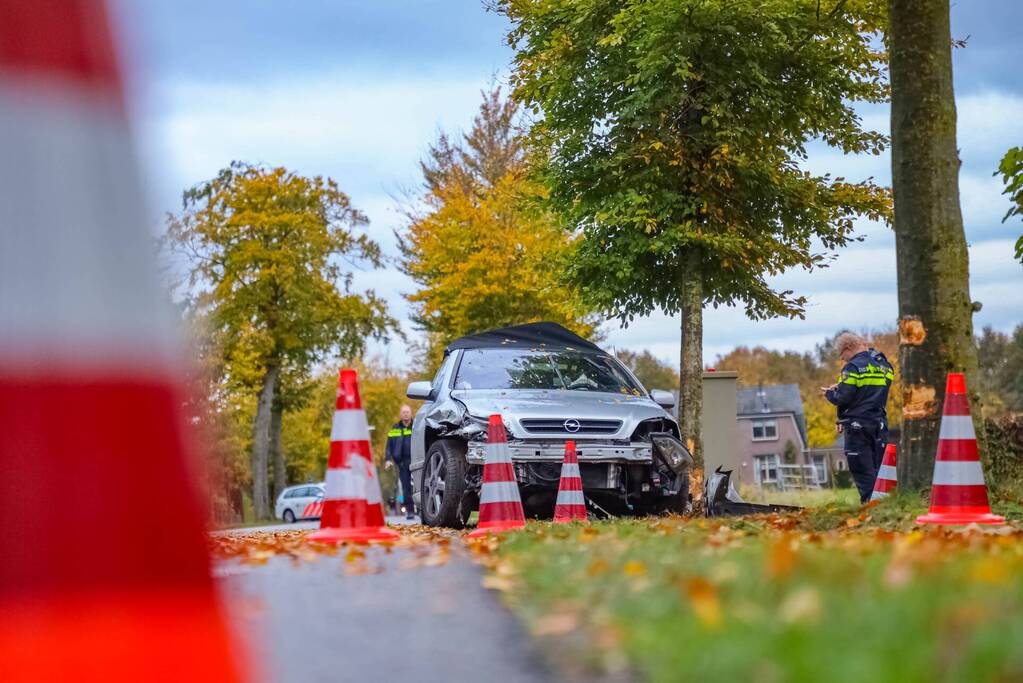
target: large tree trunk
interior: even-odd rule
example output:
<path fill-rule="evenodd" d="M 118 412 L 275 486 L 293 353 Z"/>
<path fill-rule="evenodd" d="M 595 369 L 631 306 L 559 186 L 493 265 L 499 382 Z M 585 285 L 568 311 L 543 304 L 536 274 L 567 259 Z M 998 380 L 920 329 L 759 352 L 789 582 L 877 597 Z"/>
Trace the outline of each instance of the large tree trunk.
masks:
<path fill-rule="evenodd" d="M 270 364 L 264 377 L 262 387 L 258 398 L 253 430 L 253 444 L 251 460 L 253 487 L 253 508 L 257 520 L 264 520 L 270 517 L 270 509 L 268 497 L 268 468 L 271 432 L 270 427 L 272 409 L 275 399 L 279 369 L 276 364 Z"/>
<path fill-rule="evenodd" d="M 683 441 L 687 444 L 694 457 L 696 468 L 703 469 L 703 448 L 701 430 L 703 367 L 702 351 L 703 293 L 702 278 L 699 268 L 699 254 L 694 251 L 685 260 L 681 281 L 682 285 L 682 294 L 680 298 L 681 320 L 681 354 L 680 363 L 679 418 Z"/>
<path fill-rule="evenodd" d="M 890 39 L 892 162 L 898 281 L 901 378 L 904 394 L 902 431 L 898 454 L 899 486 L 916 490 L 930 484 L 939 430 L 946 375 L 950 370 L 974 375 L 977 367 L 968 276 L 968 256 L 959 201 L 958 174 L 960 166 L 956 144 L 956 115 L 952 78 L 949 0 L 890 0 Z M 972 376 L 967 383 L 977 393 Z"/>
<path fill-rule="evenodd" d="M 275 400 L 272 407 L 269 427 L 270 431 L 269 446 L 274 475 L 273 501 L 287 485 L 287 476 L 284 455 L 281 444 L 283 408 L 280 401 Z"/>

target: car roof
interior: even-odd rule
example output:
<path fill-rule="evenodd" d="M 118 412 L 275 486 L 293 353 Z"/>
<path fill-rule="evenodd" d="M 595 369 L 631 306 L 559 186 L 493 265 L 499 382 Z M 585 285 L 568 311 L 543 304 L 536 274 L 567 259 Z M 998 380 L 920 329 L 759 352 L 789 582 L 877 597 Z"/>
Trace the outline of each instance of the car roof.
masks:
<path fill-rule="evenodd" d="M 605 353 L 602 349 L 558 324 L 550 322 L 536 322 L 519 325 L 509 326 L 462 337 L 451 343 L 445 350 L 445 355 L 459 349 L 506 348 L 578 350 Z"/>

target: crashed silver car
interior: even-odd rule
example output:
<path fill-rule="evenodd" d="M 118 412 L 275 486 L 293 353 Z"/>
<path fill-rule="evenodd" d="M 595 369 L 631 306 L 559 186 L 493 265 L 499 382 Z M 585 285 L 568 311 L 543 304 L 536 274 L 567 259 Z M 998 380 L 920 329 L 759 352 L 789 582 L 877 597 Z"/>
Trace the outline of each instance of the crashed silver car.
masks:
<path fill-rule="evenodd" d="M 670 413 L 674 397 L 667 391 L 648 392 L 622 363 L 593 344 L 552 323 L 532 323 L 464 337 L 449 345 L 442 365 L 432 382 L 412 382 L 406 395 L 426 402 L 414 418 L 411 462 L 416 502 L 425 525 L 461 528 L 478 507 L 486 444 L 488 415 L 501 414 L 508 437 L 509 449 L 527 517 L 552 516 L 566 440 L 576 443 L 587 507 L 595 516 L 632 515 L 686 511 L 689 506 L 689 473 L 693 459 L 679 439 L 679 427 Z"/>

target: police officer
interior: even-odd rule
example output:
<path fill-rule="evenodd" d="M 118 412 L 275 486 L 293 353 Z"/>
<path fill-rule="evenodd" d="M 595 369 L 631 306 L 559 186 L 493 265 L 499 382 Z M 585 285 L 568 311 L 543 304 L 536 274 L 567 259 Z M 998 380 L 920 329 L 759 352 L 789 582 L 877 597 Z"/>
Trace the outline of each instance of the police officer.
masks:
<path fill-rule="evenodd" d="M 837 406 L 838 430 L 845 434 L 845 453 L 850 471 L 854 478 L 862 503 L 869 501 L 882 459 L 888 436 L 886 406 L 890 386 L 894 377 L 893 367 L 883 354 L 870 347 L 864 339 L 852 333 L 843 333 L 836 340 L 836 349 L 845 363 L 838 381 L 834 386 L 821 388 L 827 400 Z"/>
<path fill-rule="evenodd" d="M 400 409 L 400 421 L 393 426 L 387 435 L 385 462 L 385 466 L 389 468 L 394 464 L 398 465 L 403 500 L 406 510 L 406 520 L 415 518 L 414 504 L 412 496 L 412 482 L 410 469 L 411 453 L 412 419 L 412 411 L 409 405 L 402 405 Z"/>

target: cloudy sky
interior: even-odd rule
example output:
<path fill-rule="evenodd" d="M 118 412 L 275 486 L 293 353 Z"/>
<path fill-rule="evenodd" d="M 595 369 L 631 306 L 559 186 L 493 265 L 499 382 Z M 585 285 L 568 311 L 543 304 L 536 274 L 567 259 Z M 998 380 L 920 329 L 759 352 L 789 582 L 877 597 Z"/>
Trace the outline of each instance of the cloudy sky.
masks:
<path fill-rule="evenodd" d="M 282 165 L 300 173 L 332 176 L 371 219 L 370 233 L 390 255 L 396 253 L 392 230 L 402 224 L 395 197 L 418 185 L 417 162 L 440 130 L 455 132 L 466 129 L 490 81 L 506 82 L 512 54 L 503 39 L 507 26 L 502 17 L 484 11 L 481 0 L 311 0 L 290 4 L 272 0 L 120 0 L 117 10 L 130 77 L 137 134 L 154 226 L 163 212 L 179 210 L 181 190 L 210 177 L 232 160 Z M 952 10 L 953 36 L 970 40 L 953 54 L 959 121 L 962 205 L 971 258 L 971 295 L 984 305 L 975 322 L 1007 331 L 1023 321 L 1023 266 L 1012 260 L 1012 245 L 1023 225 L 1000 223 L 1009 204 L 993 171 L 1007 147 L 1023 144 L 1023 76 L 1018 28 L 1023 22 L 1023 4 L 1015 0 L 958 0 Z M 894 238 L 888 227 L 866 223 L 859 226 L 863 241 L 842 251 L 832 267 L 810 274 L 795 272 L 776 279 L 777 285 L 809 296 L 806 320 L 749 322 L 739 309 L 708 310 L 705 319 L 705 361 L 741 344 L 807 350 L 838 329 L 893 325 L 897 314 Z M 625 329 L 608 322 L 606 343 L 618 348 L 647 349 L 673 363 L 678 356 L 679 320 L 656 314 Z M 808 165 L 812 170 L 859 180 L 869 176 L 890 183 L 889 156 L 850 158 L 825 148 L 815 148 Z M 409 323 L 403 294 L 414 285 L 393 268 L 359 275 L 356 283 L 384 295 L 412 338 L 419 334 Z M 887 132 L 888 108 L 863 109 L 866 124 Z M 407 363 L 403 344 L 373 347 L 395 366 Z"/>

